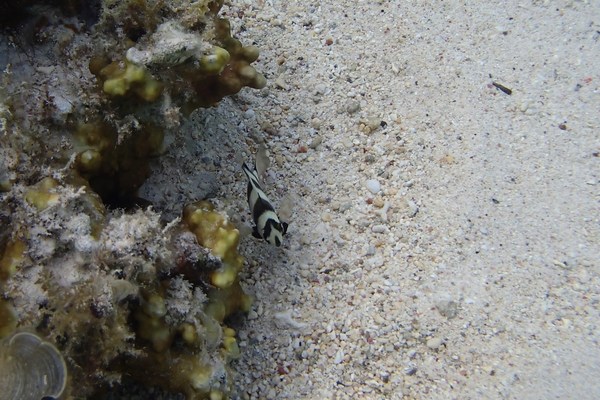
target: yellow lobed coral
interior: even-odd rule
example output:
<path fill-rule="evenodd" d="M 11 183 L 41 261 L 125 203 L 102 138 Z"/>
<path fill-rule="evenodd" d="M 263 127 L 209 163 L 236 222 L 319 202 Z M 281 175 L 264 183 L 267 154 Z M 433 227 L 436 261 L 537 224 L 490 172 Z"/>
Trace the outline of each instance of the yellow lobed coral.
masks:
<path fill-rule="evenodd" d="M 98 74 L 103 80 L 102 87 L 103 91 L 110 96 L 121 97 L 130 94 L 134 94 L 139 98 L 149 102 L 156 101 L 162 92 L 163 87 L 161 83 L 154 79 L 150 73 L 142 67 L 133 64 L 127 61 L 123 62 L 115 62 L 110 63 L 99 71 Z"/>
<path fill-rule="evenodd" d="M 39 183 L 28 189 L 24 196 L 26 201 L 40 211 L 58 203 L 59 195 L 52 190 L 58 186 L 58 182 L 54 178 L 48 177 L 41 180 Z"/>
<path fill-rule="evenodd" d="M 103 92 L 114 99 L 142 99 L 148 103 L 158 99 L 163 90 L 168 92 L 170 101 L 180 107 L 183 113 L 188 114 L 196 108 L 214 105 L 224 97 L 239 92 L 243 87 L 262 88 L 266 85 L 266 78 L 250 65 L 258 58 L 259 52 L 255 46 L 244 47 L 240 41 L 231 36 L 230 25 L 226 19 L 217 17 L 223 1 L 169 2 L 146 0 L 124 0 L 103 9 L 99 26 L 109 30 L 118 27 L 124 31 L 127 38 L 118 38 L 109 46 L 105 42 L 101 51 L 90 60 L 89 69 L 98 79 Z M 125 108 L 130 109 L 136 102 L 132 101 Z"/>
<path fill-rule="evenodd" d="M 211 283 L 219 288 L 226 288 L 232 285 L 243 265 L 243 259 L 236 250 L 239 242 L 239 232 L 235 227 L 226 217 L 214 210 L 214 206 L 209 201 L 202 201 L 186 206 L 183 213 L 183 220 L 195 235 L 200 245 L 209 249 L 213 255 L 220 258 L 223 266 L 211 274 Z"/>

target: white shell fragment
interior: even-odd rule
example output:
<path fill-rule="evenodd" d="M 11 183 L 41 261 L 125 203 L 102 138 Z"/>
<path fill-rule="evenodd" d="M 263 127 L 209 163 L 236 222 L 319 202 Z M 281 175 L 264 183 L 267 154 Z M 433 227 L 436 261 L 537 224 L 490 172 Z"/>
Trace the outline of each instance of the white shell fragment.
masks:
<path fill-rule="evenodd" d="M 292 314 L 292 309 L 280 312 L 273 314 L 277 324 L 283 328 L 302 329 L 308 326 L 305 322 L 299 322 L 293 319 Z"/>
<path fill-rule="evenodd" d="M 368 190 L 373 194 L 377 194 L 381 189 L 381 185 L 380 184 L 377 180 L 373 179 L 368 179 L 370 180 L 367 180 L 365 185 Z"/>
<path fill-rule="evenodd" d="M 53 344 L 41 340 L 37 335 L 27 332 L 20 332 L 0 342 L 0 389 L 0 399 L 38 400 L 46 397 L 57 398 L 61 396 L 65 388 L 67 379 L 67 371 L 65 362 L 61 354 Z"/>

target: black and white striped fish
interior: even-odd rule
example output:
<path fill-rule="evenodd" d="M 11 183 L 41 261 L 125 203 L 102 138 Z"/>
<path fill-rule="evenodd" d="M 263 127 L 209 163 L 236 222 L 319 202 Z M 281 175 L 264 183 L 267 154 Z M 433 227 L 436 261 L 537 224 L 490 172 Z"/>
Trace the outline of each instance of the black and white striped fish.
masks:
<path fill-rule="evenodd" d="M 266 196 L 259 183 L 258 175 L 256 169 L 251 170 L 244 162 L 242 168 L 249 181 L 247 191 L 248 202 L 255 226 L 253 230 L 253 237 L 262 238 L 268 242 L 276 246 L 280 246 L 284 236 L 287 232 L 288 224 L 280 221 L 271 203 Z"/>

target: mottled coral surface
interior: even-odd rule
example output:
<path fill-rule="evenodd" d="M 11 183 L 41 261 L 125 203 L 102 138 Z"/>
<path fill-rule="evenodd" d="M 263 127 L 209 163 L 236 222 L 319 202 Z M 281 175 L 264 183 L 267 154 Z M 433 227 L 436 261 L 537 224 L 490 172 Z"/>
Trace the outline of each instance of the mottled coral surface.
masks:
<path fill-rule="evenodd" d="M 187 206 L 184 218 L 166 221 L 149 201 L 138 196 L 138 190 L 151 174 L 150 162 L 163 154 L 171 130 L 195 108 L 210 106 L 245 87 L 262 88 L 266 79 L 250 65 L 258 56 L 258 50 L 231 37 L 228 21 L 219 16 L 221 1 L 108 1 L 100 2 L 58 1 L 52 4 L 7 2 L 2 11 L 14 14 L 15 20 L 2 35 L 0 104 L 0 338 L 24 330 L 33 331 L 55 345 L 66 359 L 70 380 L 63 397 L 97 397 L 126 377 L 194 398 L 224 398 L 229 391 L 228 362 L 239 355 L 234 331 L 223 322 L 234 312 L 248 310 L 251 301 L 240 288 L 238 275 L 245 261 L 237 251 L 239 231 L 208 202 Z"/>

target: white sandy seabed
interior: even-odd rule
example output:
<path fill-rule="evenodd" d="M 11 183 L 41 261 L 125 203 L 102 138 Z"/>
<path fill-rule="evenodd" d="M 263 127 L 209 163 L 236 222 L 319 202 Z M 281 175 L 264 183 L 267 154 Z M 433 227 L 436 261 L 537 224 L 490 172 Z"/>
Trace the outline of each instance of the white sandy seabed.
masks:
<path fill-rule="evenodd" d="M 265 190 L 277 205 L 288 195 L 294 198 L 294 211 L 283 248 L 278 249 L 249 237 L 241 243 L 249 261 L 243 280 L 246 289 L 256 301 L 239 335 L 243 356 L 236 364 L 238 398 L 267 399 L 600 399 L 600 179 L 600 4 L 596 1 L 298 1 L 246 0 L 224 9 L 236 35 L 246 44 L 255 43 L 262 51 L 257 67 L 268 77 L 271 86 L 261 91 L 246 90 L 227 103 L 239 108 L 239 130 L 246 133 L 247 158 L 255 148 L 251 135 L 265 137 L 272 159 Z M 239 197 L 238 210 L 247 213 L 240 169 L 224 169 L 232 174 L 222 191 Z M 509 95 L 492 83 L 513 90 Z"/>

